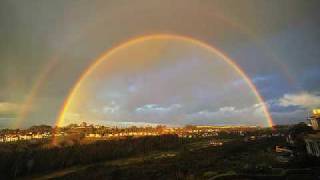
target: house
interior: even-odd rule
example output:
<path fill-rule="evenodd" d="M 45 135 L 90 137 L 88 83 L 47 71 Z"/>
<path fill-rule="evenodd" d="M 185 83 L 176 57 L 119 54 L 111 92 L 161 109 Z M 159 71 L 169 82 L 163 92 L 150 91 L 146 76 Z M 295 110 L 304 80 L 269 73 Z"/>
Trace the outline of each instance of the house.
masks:
<path fill-rule="evenodd" d="M 305 137 L 305 140 L 307 152 L 308 154 L 313 156 L 320 157 L 320 133 L 316 133 L 318 134 L 310 134 Z"/>
<path fill-rule="evenodd" d="M 311 125 L 314 131 L 315 130 L 320 130 L 320 109 L 314 109 L 312 112 L 312 114 L 309 118 Z"/>

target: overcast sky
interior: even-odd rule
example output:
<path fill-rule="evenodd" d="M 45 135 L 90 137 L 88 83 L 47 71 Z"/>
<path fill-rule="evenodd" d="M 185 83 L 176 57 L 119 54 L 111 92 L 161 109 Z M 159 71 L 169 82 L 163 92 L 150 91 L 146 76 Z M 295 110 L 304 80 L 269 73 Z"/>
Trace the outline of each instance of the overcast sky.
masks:
<path fill-rule="evenodd" d="M 0 5 L 0 128 L 13 126 L 24 127 L 36 124 L 53 124 L 66 97 L 81 74 L 99 56 L 109 49 L 129 39 L 152 34 L 175 34 L 194 38 L 207 43 L 222 51 L 238 63 L 253 81 L 268 105 L 274 121 L 279 124 L 294 123 L 305 120 L 308 110 L 320 106 L 320 50 L 320 16 L 318 1 L 291 0 L 287 1 L 269 0 L 235 1 L 231 0 L 209 1 L 166 1 L 112 1 L 32 0 L 28 1 L 10 0 L 1 0 Z M 175 41 L 153 42 L 137 45 L 131 49 L 120 52 L 98 68 L 96 73 L 104 76 L 90 76 L 79 92 L 84 96 L 74 102 L 74 108 L 70 114 L 80 121 L 89 119 L 98 122 L 129 122 L 183 124 L 249 124 L 266 123 L 259 112 L 260 106 L 250 89 L 233 70 L 216 55 L 208 52 L 200 47 Z M 142 49 L 157 49 L 161 43 L 161 54 L 155 57 L 150 56 L 150 50 L 141 55 Z M 146 61 L 153 61 L 152 65 L 146 66 Z M 85 111 L 79 107 L 87 107 Z"/>

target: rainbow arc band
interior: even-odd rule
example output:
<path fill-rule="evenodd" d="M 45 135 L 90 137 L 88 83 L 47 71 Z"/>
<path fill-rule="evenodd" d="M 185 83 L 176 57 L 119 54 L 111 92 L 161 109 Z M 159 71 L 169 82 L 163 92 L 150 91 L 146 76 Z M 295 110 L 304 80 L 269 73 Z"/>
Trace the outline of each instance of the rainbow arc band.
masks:
<path fill-rule="evenodd" d="M 58 117 L 55 124 L 57 127 L 62 126 L 66 113 L 72 101 L 72 100 L 80 86 L 82 81 L 92 73 L 103 61 L 107 59 L 115 53 L 121 50 L 129 47 L 132 45 L 143 42 L 151 40 L 177 40 L 184 41 L 188 43 L 192 43 L 198 45 L 219 56 L 241 76 L 248 85 L 253 92 L 257 99 L 260 104 L 262 105 L 263 111 L 266 117 L 268 125 L 271 127 L 274 125 L 273 121 L 267 106 L 263 98 L 252 81 L 248 76 L 235 61 L 230 58 L 225 54 L 221 51 L 206 43 L 190 37 L 170 34 L 156 34 L 154 35 L 147 35 L 131 39 L 107 51 L 94 61 L 80 76 L 71 90 L 69 95 L 68 95 L 63 104 Z"/>
<path fill-rule="evenodd" d="M 297 84 L 292 75 L 288 67 L 283 62 L 278 59 L 280 59 L 269 46 L 266 46 L 256 33 L 242 24 L 234 20 L 231 20 L 224 16 L 222 12 L 216 11 L 211 11 L 202 11 L 209 17 L 213 17 L 218 19 L 232 28 L 234 28 L 247 35 L 253 38 L 257 45 L 266 50 L 266 53 L 271 61 L 277 64 L 282 70 L 282 72 L 287 79 L 290 85 L 297 88 Z M 19 128 L 23 122 L 29 114 L 36 97 L 39 92 L 44 85 L 51 73 L 61 61 L 58 54 L 51 59 L 44 69 L 39 75 L 29 94 L 26 98 L 18 114 L 17 120 L 13 123 L 12 128 Z M 74 40 L 73 44 L 77 44 L 78 42 Z M 80 33 L 78 37 L 82 37 Z M 174 34 L 169 36 L 175 36 Z M 182 36 L 186 38 L 190 37 Z M 143 36 L 141 37 L 147 37 Z M 73 45 L 68 45 L 71 46 Z"/>

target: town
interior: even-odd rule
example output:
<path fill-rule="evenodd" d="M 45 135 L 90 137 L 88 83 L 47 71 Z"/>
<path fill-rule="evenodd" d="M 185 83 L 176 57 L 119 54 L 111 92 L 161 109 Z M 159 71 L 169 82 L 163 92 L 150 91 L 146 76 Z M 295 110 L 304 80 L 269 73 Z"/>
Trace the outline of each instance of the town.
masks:
<path fill-rule="evenodd" d="M 63 127 L 52 127 L 47 125 L 33 126 L 27 129 L 4 129 L 0 130 L 0 143 L 11 143 L 25 141 L 32 141 L 51 140 L 55 139 L 57 143 L 72 139 L 71 144 L 75 141 L 88 143 L 100 140 L 114 140 L 126 138 L 131 138 L 149 136 L 172 135 L 176 135 L 181 138 L 197 138 L 216 137 L 229 135 L 241 137 L 245 141 L 253 141 L 259 139 L 275 137 L 286 137 L 287 147 L 276 146 L 275 148 L 277 152 L 292 156 L 294 153 L 293 146 L 299 142 L 296 141 L 303 141 L 305 145 L 305 149 L 309 155 L 320 157 L 320 109 L 314 109 L 311 116 L 307 118 L 307 121 L 296 125 L 278 126 L 271 128 L 264 128 L 256 126 L 205 126 L 187 125 L 183 127 L 168 127 L 163 125 L 139 127 L 135 126 L 125 127 L 110 127 L 98 125 L 88 124 L 85 122 L 78 124 L 73 124 Z"/>
<path fill-rule="evenodd" d="M 27 129 L 1 129 L 0 134 L 1 140 L 0 144 L 2 172 L 3 176 L 8 178 L 28 176 L 38 172 L 54 172 L 50 177 L 57 178 L 59 174 L 64 174 L 70 170 L 63 170 L 67 167 L 80 166 L 67 175 L 67 179 L 75 177 L 85 178 L 90 176 L 88 172 L 91 166 L 96 167 L 97 172 L 102 172 L 101 177 L 115 178 L 109 166 L 101 165 L 101 163 L 121 159 L 127 164 L 123 170 L 119 169 L 115 166 L 110 166 L 117 171 L 129 173 L 136 168 L 140 167 L 139 163 L 151 163 L 150 167 L 145 167 L 143 172 L 149 174 L 160 165 L 168 167 L 168 174 L 163 174 L 163 178 L 172 176 L 170 168 L 173 163 L 185 163 L 192 162 L 197 170 L 190 172 L 191 164 L 185 166 L 185 170 L 193 174 L 182 173 L 181 177 L 195 176 L 200 178 L 217 177 L 235 177 L 258 178 L 262 175 L 265 177 L 283 179 L 291 177 L 309 177 L 313 178 L 318 176 L 319 153 L 320 137 L 320 109 L 314 109 L 304 122 L 291 125 L 279 125 L 271 127 L 243 126 L 205 126 L 187 125 L 183 127 L 168 127 L 164 125 L 148 126 L 110 127 L 85 123 L 73 124 L 63 127 L 53 127 L 45 125 L 33 126 Z M 211 163 L 212 171 L 205 168 L 207 163 Z M 138 178 L 143 174 L 135 173 Z M 57 155 L 62 158 L 55 159 Z M 45 163 L 51 161 L 50 165 Z M 223 167 L 218 164 L 225 164 Z"/>
<path fill-rule="evenodd" d="M 89 125 L 85 122 L 78 124 L 71 124 L 67 126 L 63 127 L 52 127 L 47 125 L 33 126 L 27 129 L 18 129 L 12 130 L 8 129 L 4 129 L 0 131 L 0 142 L 6 143 L 20 141 L 26 141 L 31 140 L 33 141 L 45 139 L 70 137 L 72 136 L 76 136 L 82 139 L 91 140 L 107 140 L 130 137 L 155 136 L 163 135 L 168 134 L 175 134 L 180 137 L 187 138 L 191 138 L 210 137 L 219 136 L 219 134 L 232 134 L 241 136 L 245 136 L 245 134 L 261 129 L 260 127 L 254 126 L 203 126 L 187 125 L 183 127 L 168 127 L 164 125 L 150 126 L 143 126 L 139 127 L 135 126 L 125 127 L 120 128 L 116 127 L 110 127 L 90 124 Z M 271 134 L 274 135 L 279 135 L 277 134 Z"/>

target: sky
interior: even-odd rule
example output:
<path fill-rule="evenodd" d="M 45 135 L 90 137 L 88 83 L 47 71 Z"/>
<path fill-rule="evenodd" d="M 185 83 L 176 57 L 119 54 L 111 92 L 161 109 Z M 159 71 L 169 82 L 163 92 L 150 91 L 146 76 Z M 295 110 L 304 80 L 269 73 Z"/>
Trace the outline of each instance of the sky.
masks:
<path fill-rule="evenodd" d="M 320 45 L 320 15 L 318 9 L 319 1 L 289 0 L 278 1 L 246 0 L 241 1 L 224 0 L 202 1 L 170 0 L 154 1 L 145 0 L 137 1 L 115 1 L 59 0 L 55 1 L 43 0 L 20 1 L 16 0 L 1 0 L 0 5 L 0 128 L 13 127 L 26 127 L 37 124 L 54 124 L 65 101 L 82 73 L 102 54 L 124 42 L 137 37 L 156 34 L 171 34 L 193 38 L 214 47 L 228 56 L 240 66 L 253 82 L 264 99 L 276 124 L 296 123 L 305 120 L 309 110 L 320 106 L 320 53 L 319 49 Z M 67 113 L 77 121 L 87 120 L 99 123 L 130 123 L 203 124 L 257 124 L 265 122 L 265 118 L 259 110 L 261 106 L 243 79 L 219 57 L 192 43 L 169 40 L 164 42 L 152 41 L 138 44 L 117 52 L 100 66 L 82 84 Z"/>

